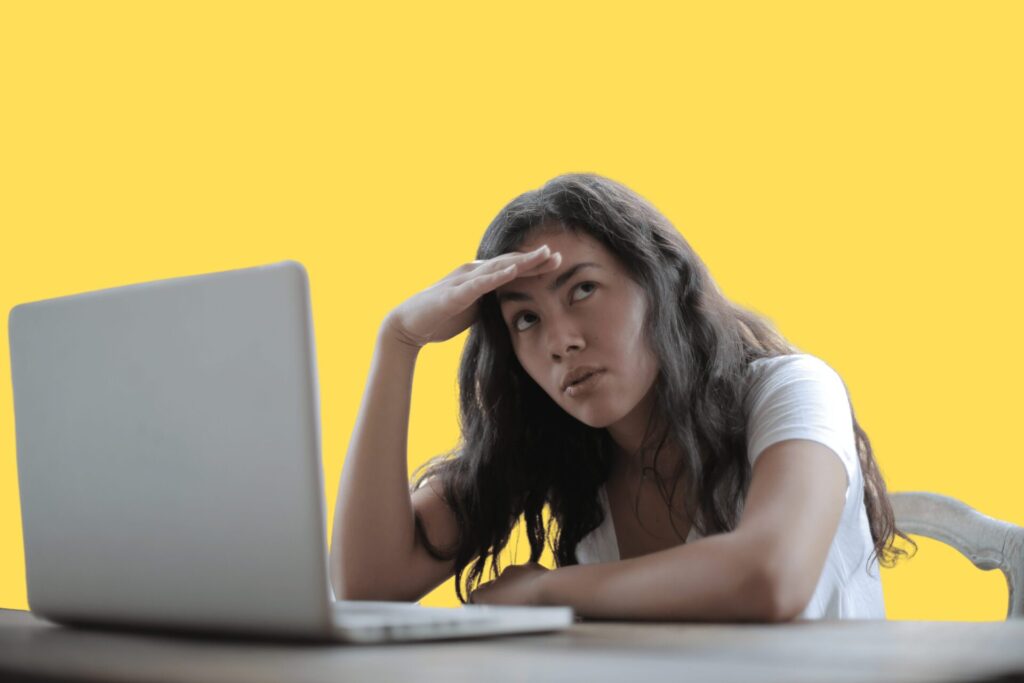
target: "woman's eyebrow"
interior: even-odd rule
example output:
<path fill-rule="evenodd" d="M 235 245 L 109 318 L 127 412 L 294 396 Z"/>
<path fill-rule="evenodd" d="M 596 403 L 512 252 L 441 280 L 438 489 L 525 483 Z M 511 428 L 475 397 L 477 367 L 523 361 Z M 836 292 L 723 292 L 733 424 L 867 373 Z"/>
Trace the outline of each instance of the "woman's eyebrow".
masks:
<path fill-rule="evenodd" d="M 576 264 L 562 273 L 547 287 L 548 291 L 553 292 L 562 286 L 578 272 L 584 268 L 591 267 L 600 269 L 603 267 L 598 264 L 593 262 L 582 262 Z M 532 297 L 527 294 L 515 291 L 496 292 L 497 301 L 500 304 L 506 301 L 532 301 Z"/>

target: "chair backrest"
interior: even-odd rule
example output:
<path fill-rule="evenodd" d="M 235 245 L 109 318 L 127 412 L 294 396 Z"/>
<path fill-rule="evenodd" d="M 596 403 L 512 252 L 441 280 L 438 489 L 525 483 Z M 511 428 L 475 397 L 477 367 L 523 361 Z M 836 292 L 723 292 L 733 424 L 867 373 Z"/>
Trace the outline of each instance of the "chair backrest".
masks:
<path fill-rule="evenodd" d="M 938 494 L 923 492 L 899 492 L 888 494 L 894 510 L 896 526 L 905 533 L 929 537 L 953 547 L 969 559 L 974 565 L 983 570 L 1000 569 L 1006 577 L 1009 589 L 1009 600 L 1007 618 L 1024 618 L 1024 528 L 983 514 L 956 499 Z"/>

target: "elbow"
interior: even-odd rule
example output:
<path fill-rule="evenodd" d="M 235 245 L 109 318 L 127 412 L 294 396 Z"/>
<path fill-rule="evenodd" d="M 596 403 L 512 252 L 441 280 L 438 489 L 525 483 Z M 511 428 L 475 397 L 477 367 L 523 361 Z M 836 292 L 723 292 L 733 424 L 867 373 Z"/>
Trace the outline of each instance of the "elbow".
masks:
<path fill-rule="evenodd" d="M 374 589 L 379 587 L 374 586 L 373 582 L 359 581 L 350 573 L 344 571 L 340 564 L 332 561 L 330 571 L 330 581 L 335 600 L 387 600 L 387 596 L 382 596 Z"/>
<path fill-rule="evenodd" d="M 372 599 L 368 597 L 365 591 L 361 591 L 356 587 L 346 583 L 338 579 L 332 579 L 332 586 L 335 600 L 340 601 L 367 600 Z"/>
<path fill-rule="evenodd" d="M 340 555 L 331 549 L 329 567 L 329 578 L 335 600 L 369 600 L 373 598 L 365 586 L 360 586 L 358 581 L 354 581 L 354 573 L 346 572 L 341 561 Z"/>
<path fill-rule="evenodd" d="M 758 567 L 749 583 L 748 604 L 751 608 L 753 620 L 768 623 L 779 623 L 791 621 L 802 613 L 810 600 L 813 589 L 809 590 L 800 579 L 800 573 L 789 568 L 781 563 L 772 565 L 766 563 Z"/>
<path fill-rule="evenodd" d="M 806 558 L 793 553 L 791 549 L 764 537 L 753 537 L 734 533 L 736 554 L 732 556 L 731 565 L 745 568 L 740 577 L 740 589 L 735 592 L 742 605 L 735 610 L 738 619 L 767 623 L 777 623 L 790 621 L 799 617 L 809 604 L 821 572 L 821 565 L 816 573 L 809 571 Z"/>
<path fill-rule="evenodd" d="M 333 596 L 335 600 L 346 600 L 351 598 L 346 597 L 347 593 L 340 566 L 340 559 L 332 546 L 329 556 L 328 574 Z"/>
<path fill-rule="evenodd" d="M 329 571 L 329 579 L 335 601 L 377 601 L 416 602 L 420 598 L 407 595 L 400 587 L 388 583 L 384 574 L 371 568 L 351 566 L 347 567 L 333 553 L 330 558 Z"/>
<path fill-rule="evenodd" d="M 354 584 L 351 580 L 347 582 L 341 579 L 332 579 L 332 590 L 337 601 L 371 601 L 404 602 L 416 603 L 419 599 L 383 589 L 378 585 L 372 582 L 364 584 Z"/>
<path fill-rule="evenodd" d="M 388 600 L 388 596 L 383 596 L 373 590 L 373 585 L 361 585 L 349 579 L 347 580 L 342 572 L 331 571 L 331 584 L 335 599 L 340 601 L 367 600 Z"/>

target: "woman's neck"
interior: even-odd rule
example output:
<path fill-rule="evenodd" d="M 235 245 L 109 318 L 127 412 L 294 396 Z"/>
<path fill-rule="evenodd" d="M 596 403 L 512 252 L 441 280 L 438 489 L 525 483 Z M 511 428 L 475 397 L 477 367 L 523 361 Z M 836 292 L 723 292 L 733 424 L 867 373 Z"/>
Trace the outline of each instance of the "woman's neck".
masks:
<path fill-rule="evenodd" d="M 655 397 L 653 387 L 629 414 L 606 428 L 616 446 L 613 470 L 613 474 L 632 480 L 636 479 L 653 478 L 654 472 L 651 468 L 655 467 L 660 478 L 667 481 L 673 479 L 681 453 L 671 445 L 672 440 L 667 437 L 667 427 L 658 420 L 654 412 Z"/>
<path fill-rule="evenodd" d="M 667 431 L 663 428 L 658 431 L 650 433 L 642 447 L 638 437 L 635 442 L 628 442 L 629 448 L 612 435 L 615 446 L 612 474 L 631 480 L 654 479 L 655 472 L 662 481 L 670 481 L 675 478 L 681 452 L 672 445 L 671 439 L 667 438 Z"/>

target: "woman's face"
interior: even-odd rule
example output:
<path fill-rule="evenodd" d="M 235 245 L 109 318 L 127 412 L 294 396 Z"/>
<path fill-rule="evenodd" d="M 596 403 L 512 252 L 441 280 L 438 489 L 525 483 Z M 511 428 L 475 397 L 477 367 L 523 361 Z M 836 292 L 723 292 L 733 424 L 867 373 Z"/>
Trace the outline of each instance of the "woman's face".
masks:
<path fill-rule="evenodd" d="M 580 421 L 594 428 L 608 427 L 628 417 L 641 418 L 635 413 L 641 402 L 649 408 L 649 393 L 659 370 L 657 360 L 645 340 L 642 329 L 646 303 L 641 287 L 630 278 L 612 253 L 590 236 L 566 231 L 546 232 L 531 234 L 517 251 L 526 253 L 547 244 L 552 254 L 561 253 L 561 262 L 554 269 L 536 276 L 518 278 L 497 289 L 496 294 L 515 354 L 525 371 L 559 406 Z M 576 378 L 573 374 L 592 370 L 598 371 L 585 383 L 567 388 L 566 383 Z"/>

